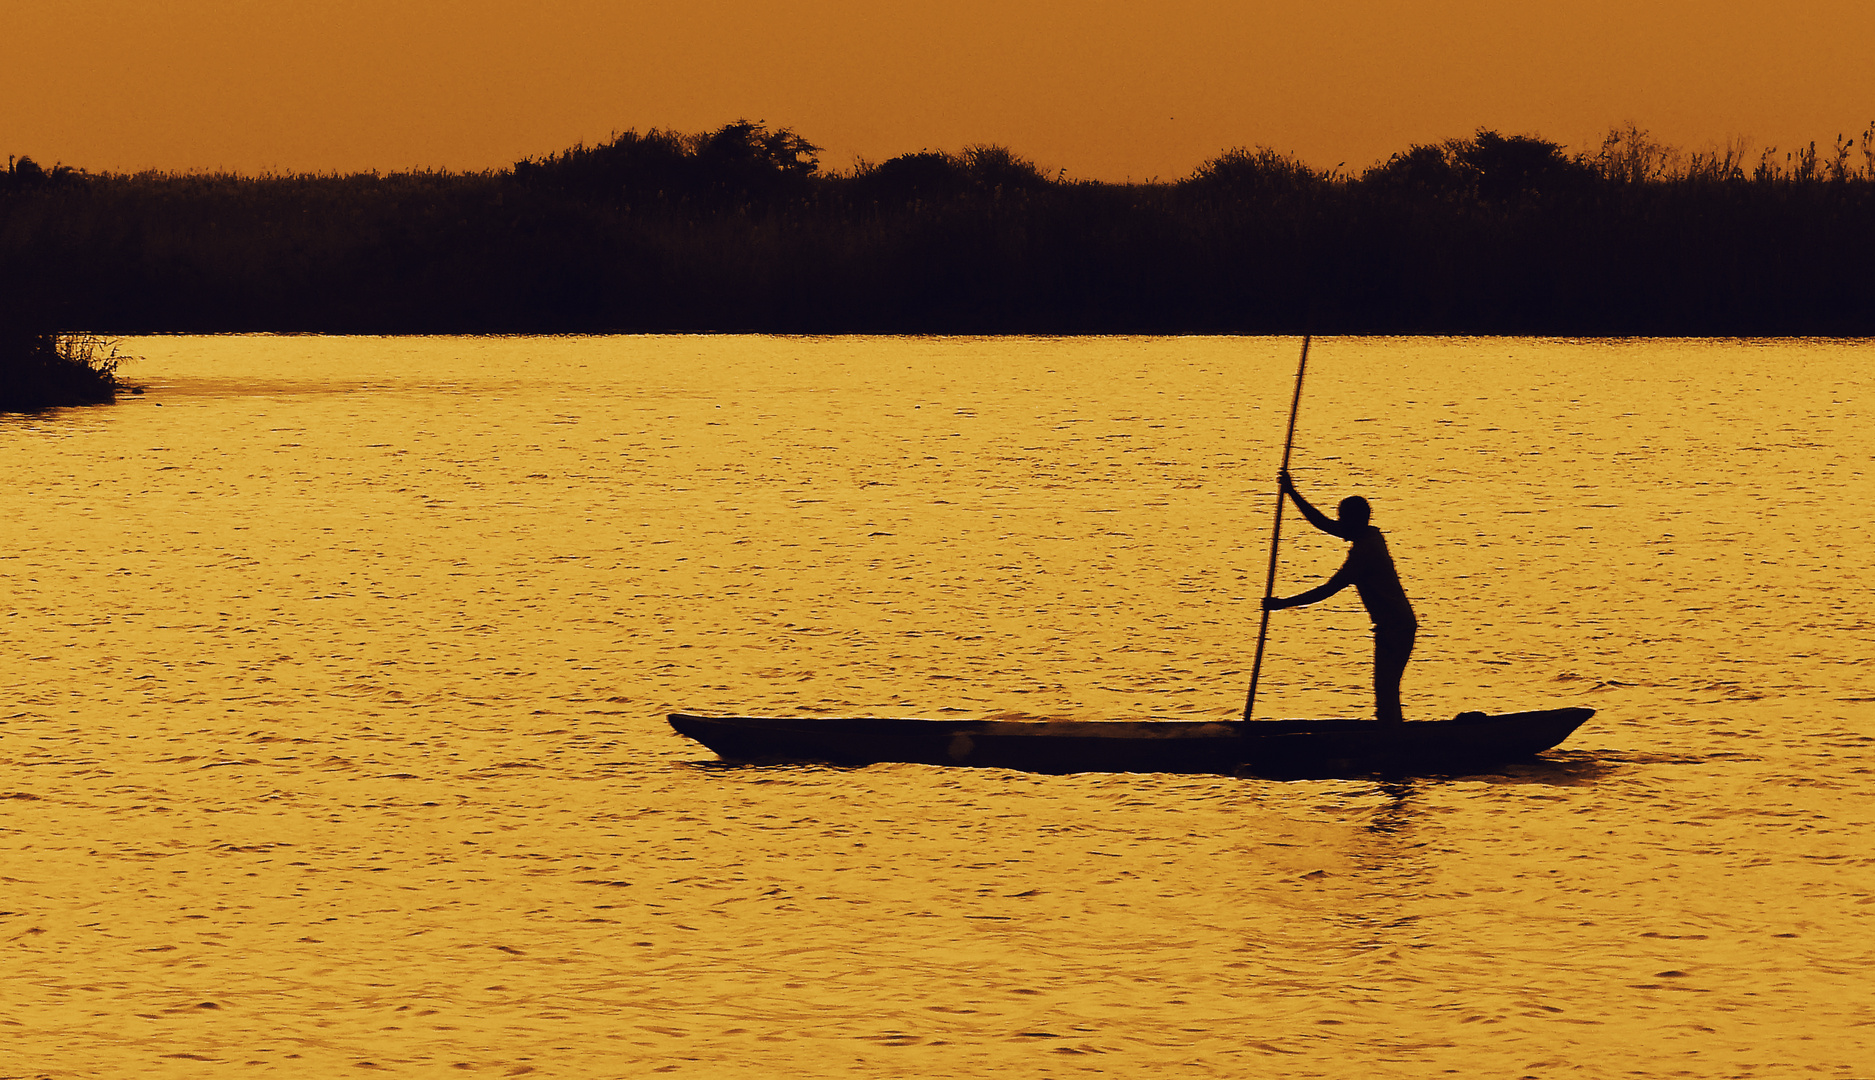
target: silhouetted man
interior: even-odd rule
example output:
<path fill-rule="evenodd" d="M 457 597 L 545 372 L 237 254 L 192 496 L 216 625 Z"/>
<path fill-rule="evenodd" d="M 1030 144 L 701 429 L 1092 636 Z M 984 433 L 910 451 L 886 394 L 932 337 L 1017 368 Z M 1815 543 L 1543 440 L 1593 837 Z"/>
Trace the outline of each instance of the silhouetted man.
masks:
<path fill-rule="evenodd" d="M 1265 608 L 1275 610 L 1318 603 L 1352 584 L 1374 622 L 1375 650 L 1374 682 L 1377 720 L 1389 722 L 1403 721 L 1399 686 L 1416 637 L 1417 621 L 1396 572 L 1381 531 L 1369 523 L 1371 510 L 1367 500 L 1355 495 L 1340 501 L 1337 520 L 1331 520 L 1307 502 L 1296 490 L 1291 476 L 1285 471 L 1279 476 L 1283 493 L 1290 497 L 1304 517 L 1318 529 L 1348 541 L 1352 545 L 1344 565 L 1324 584 L 1291 598 L 1266 598 Z"/>

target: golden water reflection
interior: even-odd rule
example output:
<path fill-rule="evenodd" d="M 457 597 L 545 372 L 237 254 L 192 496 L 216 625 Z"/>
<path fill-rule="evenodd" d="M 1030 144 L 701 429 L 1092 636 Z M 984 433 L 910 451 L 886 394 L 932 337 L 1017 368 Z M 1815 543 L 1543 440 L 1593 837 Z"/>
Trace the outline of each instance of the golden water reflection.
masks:
<path fill-rule="evenodd" d="M 1253 339 L 233 339 L 142 340 L 147 394 L 113 408 L 0 419 L 11 493 L 0 531 L 1 804 L 12 1058 L 34 1074 L 187 1076 L 352 1069 L 555 1075 L 1137 1072 L 1170 1065 L 1198 1075 L 1853 1074 L 1868 1023 L 1869 794 L 1867 523 L 1841 508 L 1865 503 L 1874 449 L 1863 342 L 1319 341 L 1300 423 L 1295 472 L 1310 492 L 1368 495 L 1425 625 L 1405 687 L 1409 715 L 1588 703 L 1602 712 L 1547 764 L 1398 785 L 1163 776 L 1039 776 L 913 766 L 724 768 L 663 725 L 669 709 L 1131 718 L 1228 716 L 1240 708 L 1295 341 Z M 1366 708 L 1367 627 L 1354 599 L 1278 615 L 1260 696 L 1270 715 L 1358 715 Z M 1339 564 L 1334 540 L 1299 534 L 1285 548 L 1283 589 L 1297 591 Z"/>

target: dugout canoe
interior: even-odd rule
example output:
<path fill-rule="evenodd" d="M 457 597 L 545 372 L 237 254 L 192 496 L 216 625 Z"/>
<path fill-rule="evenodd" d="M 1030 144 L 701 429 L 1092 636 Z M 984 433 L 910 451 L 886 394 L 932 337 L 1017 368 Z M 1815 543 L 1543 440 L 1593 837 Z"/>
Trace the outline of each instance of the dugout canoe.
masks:
<path fill-rule="evenodd" d="M 854 766 L 885 762 L 1003 768 L 1042 773 L 1104 772 L 1235 773 L 1275 776 L 1448 774 L 1473 771 L 1532 757 L 1561 743 L 1595 713 L 1593 709 L 1577 707 L 1491 715 L 1469 711 L 1449 720 L 1385 724 L 1363 720 L 1169 721 L 1101 721 L 711 716 L 681 712 L 668 715 L 670 725 L 732 763 L 818 762 Z"/>

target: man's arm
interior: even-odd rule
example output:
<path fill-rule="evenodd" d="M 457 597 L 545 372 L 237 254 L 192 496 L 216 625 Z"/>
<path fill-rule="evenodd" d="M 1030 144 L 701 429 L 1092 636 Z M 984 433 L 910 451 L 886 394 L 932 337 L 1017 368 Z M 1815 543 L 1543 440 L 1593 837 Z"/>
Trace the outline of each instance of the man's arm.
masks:
<path fill-rule="evenodd" d="M 1333 576 L 1321 585 L 1290 598 L 1269 597 L 1264 600 L 1265 610 L 1280 610 L 1292 607 L 1309 605 L 1329 598 L 1354 582 L 1354 578 L 1350 568 L 1353 561 L 1351 557 Z"/>
<path fill-rule="evenodd" d="M 1319 530 L 1351 542 L 1355 538 L 1344 530 L 1339 523 L 1323 514 L 1303 498 L 1294 486 L 1292 476 L 1286 471 L 1279 473 L 1279 482 L 1283 493 L 1289 496 L 1309 523 Z"/>

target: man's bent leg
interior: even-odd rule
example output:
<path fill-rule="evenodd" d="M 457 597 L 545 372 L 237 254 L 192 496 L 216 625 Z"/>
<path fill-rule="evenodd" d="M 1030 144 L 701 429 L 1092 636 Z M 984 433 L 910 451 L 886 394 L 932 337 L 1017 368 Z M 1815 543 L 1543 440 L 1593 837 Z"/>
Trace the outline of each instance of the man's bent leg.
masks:
<path fill-rule="evenodd" d="M 1375 652 L 1374 683 L 1377 720 L 1387 722 L 1399 722 L 1404 720 L 1400 694 L 1400 685 L 1415 642 L 1417 627 L 1411 625 L 1404 627 L 1375 627 Z"/>

